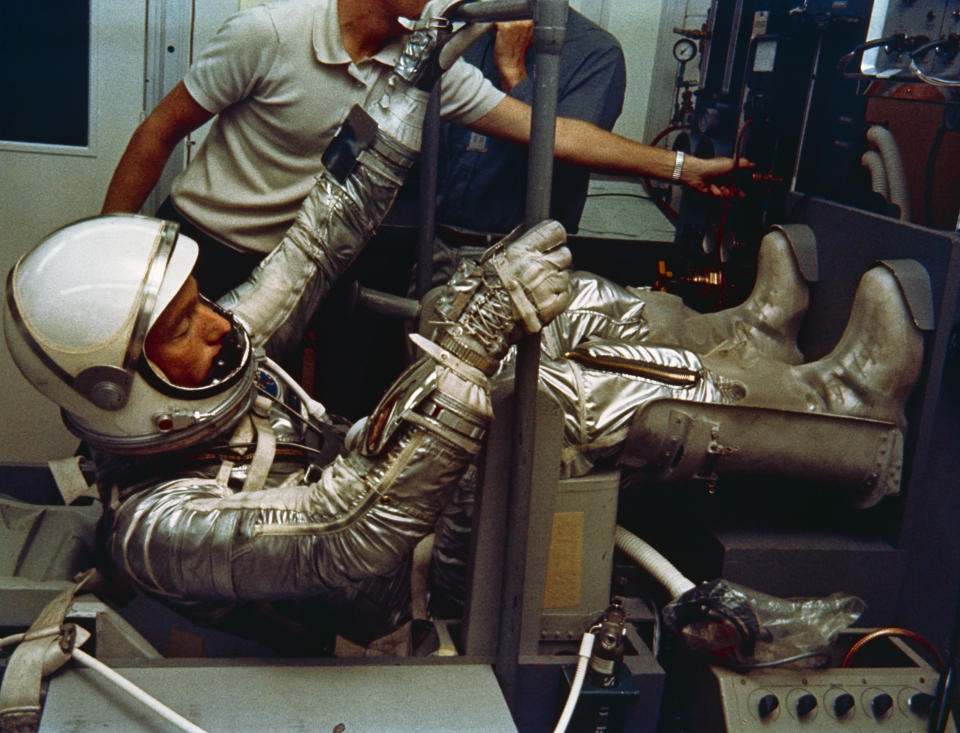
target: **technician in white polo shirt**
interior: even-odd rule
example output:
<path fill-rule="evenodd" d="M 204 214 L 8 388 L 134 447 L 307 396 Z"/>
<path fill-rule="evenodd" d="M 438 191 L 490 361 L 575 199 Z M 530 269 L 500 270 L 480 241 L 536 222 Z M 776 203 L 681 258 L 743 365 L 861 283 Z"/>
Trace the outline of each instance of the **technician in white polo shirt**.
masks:
<path fill-rule="evenodd" d="M 159 177 L 170 154 L 183 137 L 216 115 L 210 132 L 185 171 L 175 181 L 170 199 L 156 215 L 181 222 L 184 232 L 201 242 L 201 257 L 196 275 L 205 294 L 215 298 L 246 278 L 253 266 L 281 240 L 321 166 L 323 152 L 354 103 L 364 106 L 383 91 L 382 84 L 395 65 L 407 31 L 399 18 L 419 18 L 426 0 L 279 0 L 239 12 L 228 19 L 188 72 L 135 131 L 111 181 L 102 212 L 137 212 Z M 559 159 L 605 171 L 677 180 L 702 192 L 725 195 L 730 192 L 721 182 L 733 167 L 732 159 L 678 159 L 674 152 L 633 142 L 580 120 L 558 119 L 556 150 Z M 459 60 L 442 76 L 441 115 L 481 133 L 522 142 L 529 140 L 530 107 L 496 89 L 476 68 Z M 434 0 L 424 11 L 438 17 L 458 0 Z"/>

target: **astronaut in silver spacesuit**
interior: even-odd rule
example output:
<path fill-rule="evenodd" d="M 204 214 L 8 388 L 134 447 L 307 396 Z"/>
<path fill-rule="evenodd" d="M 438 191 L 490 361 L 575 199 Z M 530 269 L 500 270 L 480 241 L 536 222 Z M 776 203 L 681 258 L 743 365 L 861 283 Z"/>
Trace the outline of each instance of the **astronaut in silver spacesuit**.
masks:
<path fill-rule="evenodd" d="M 65 422 L 98 455 L 98 482 L 107 512 L 107 547 L 112 563 L 140 587 L 173 603 L 210 605 L 322 596 L 347 605 L 365 595 L 386 608 L 397 608 L 406 577 L 402 565 L 419 539 L 430 532 L 454 485 L 477 453 L 491 415 L 489 382 L 512 340 L 553 320 L 571 298 L 563 229 L 548 221 L 458 269 L 437 306 L 439 325 L 432 340 L 420 342 L 428 355 L 404 374 L 341 452 L 321 409 L 286 396 L 283 380 L 257 350 L 295 339 L 315 307 L 381 221 L 416 153 L 426 94 L 422 74 L 436 72 L 434 59 L 446 40 L 429 22 L 415 32 L 386 94 L 367 110 L 354 110 L 373 139 L 355 140 L 346 124 L 328 170 L 320 175 L 289 232 L 246 282 L 215 305 L 204 301 L 190 278 L 197 247 L 166 221 L 128 216 L 97 217 L 57 231 L 20 260 L 8 278 L 4 328 L 12 356 L 27 379 L 62 408 Z M 634 294 L 595 278 L 576 277 L 571 311 L 543 336 L 543 381 L 562 404 L 565 424 L 565 463 L 569 474 L 584 473 L 596 457 L 621 450 L 632 415 L 645 403 L 667 395 L 691 402 L 755 404 L 755 396 L 785 408 L 902 421 L 902 403 L 919 370 L 919 336 L 902 326 L 901 310 L 889 309 L 888 353 L 875 354 L 877 328 L 870 286 L 834 354 L 810 365 L 795 365 L 790 345 L 807 300 L 800 286 L 755 293 L 742 308 L 703 318 L 654 293 Z M 891 289 L 882 272 L 868 279 L 885 294 Z"/>
<path fill-rule="evenodd" d="M 113 564 L 145 591 L 177 603 L 224 602 L 328 596 L 344 600 L 387 580 L 420 538 L 430 531 L 456 480 L 478 451 L 491 414 L 488 377 L 513 339 L 553 318 L 566 305 L 569 255 L 561 225 L 547 221 L 455 278 L 441 308 L 446 315 L 426 356 L 397 381 L 348 452 L 318 460 L 330 431 L 278 394 L 277 374 L 261 368 L 254 347 L 264 334 L 249 331 L 238 317 L 201 298 L 190 275 L 198 249 L 192 240 L 177 237 L 175 224 L 143 217 L 107 216 L 85 220 L 57 231 L 24 257 L 11 272 L 5 316 L 6 339 L 18 367 L 35 386 L 62 407 L 65 424 L 98 453 L 98 482 L 109 517 L 107 546 Z"/>

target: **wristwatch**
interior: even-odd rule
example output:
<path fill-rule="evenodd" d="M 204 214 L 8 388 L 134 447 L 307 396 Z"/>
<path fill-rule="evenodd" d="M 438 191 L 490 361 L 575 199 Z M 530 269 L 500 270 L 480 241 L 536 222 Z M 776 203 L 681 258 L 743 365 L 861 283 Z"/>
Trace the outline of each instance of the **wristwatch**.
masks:
<path fill-rule="evenodd" d="M 671 183 L 679 183 L 681 179 L 682 170 L 685 156 L 684 152 L 678 150 L 676 153 L 675 163 L 671 178 Z"/>

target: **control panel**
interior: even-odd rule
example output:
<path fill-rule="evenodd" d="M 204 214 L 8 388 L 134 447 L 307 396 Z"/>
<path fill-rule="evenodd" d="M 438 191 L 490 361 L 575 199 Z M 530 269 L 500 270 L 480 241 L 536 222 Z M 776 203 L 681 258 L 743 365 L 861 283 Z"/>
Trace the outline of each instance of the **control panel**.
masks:
<path fill-rule="evenodd" d="M 708 725 L 709 730 L 735 732 L 760 730 L 774 732 L 794 733 L 798 730 L 829 733 L 848 731 L 852 733 L 907 732 L 926 733 L 939 674 L 899 639 L 883 639 L 884 643 L 895 644 L 902 655 L 899 662 L 902 666 L 830 668 L 821 670 L 776 668 L 739 672 L 711 666 L 702 707 L 701 723 Z"/>
<path fill-rule="evenodd" d="M 939 79 L 960 80 L 960 0 L 921 1 L 917 0 L 876 0 L 873 5 L 866 40 L 872 42 L 888 39 L 892 40 L 864 51 L 861 67 L 862 73 L 873 76 L 912 75 L 911 59 L 922 73 Z"/>

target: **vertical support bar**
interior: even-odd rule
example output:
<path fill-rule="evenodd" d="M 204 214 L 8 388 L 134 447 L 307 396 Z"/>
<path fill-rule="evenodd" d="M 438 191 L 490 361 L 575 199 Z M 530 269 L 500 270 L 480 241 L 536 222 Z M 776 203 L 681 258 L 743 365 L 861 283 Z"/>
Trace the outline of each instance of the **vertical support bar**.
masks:
<path fill-rule="evenodd" d="M 433 268 L 433 258 L 436 218 L 436 191 L 438 174 L 440 113 L 440 85 L 439 80 L 433 87 L 426 107 L 419 161 L 421 166 L 420 175 L 419 223 L 417 239 L 417 268 L 416 297 L 421 301 L 432 284 Z"/>
<path fill-rule="evenodd" d="M 564 44 L 567 15 L 567 0 L 535 0 L 533 43 L 535 54 L 534 89 L 532 107 L 531 136 L 528 160 L 527 192 L 524 227 L 529 228 L 549 217 L 552 186 L 552 176 L 555 141 L 555 125 L 558 95 L 560 56 Z"/>
<path fill-rule="evenodd" d="M 499 427 L 491 431 L 488 437 L 483 468 L 486 486 L 476 500 L 468 572 L 468 589 L 465 600 L 462 637 L 465 653 L 470 656 L 481 656 L 494 660 L 498 648 L 501 608 L 501 588 L 504 570 L 504 556 L 509 488 L 510 451 L 510 434 L 501 442 L 501 426 L 512 426 L 512 409 L 506 405 L 496 413 L 501 416 Z M 528 0 L 473 0 L 453 7 L 450 19 L 470 22 L 527 19 L 532 16 Z M 421 193 L 435 190 L 437 183 L 431 182 L 429 186 L 423 186 Z M 504 479 L 494 481 L 488 477 L 494 474 Z"/>
<path fill-rule="evenodd" d="M 509 504 L 506 558 L 504 566 L 500 636 L 497 653 L 496 672 L 507 703 L 513 711 L 518 703 L 518 674 L 523 618 L 535 609 L 524 609 L 524 589 L 532 488 L 533 444 L 540 351 L 540 335 L 532 335 L 518 343 L 513 431 L 514 436 Z M 567 0 L 535 0 L 533 40 L 535 64 L 525 223 L 526 229 L 549 216 L 555 134 L 559 60 L 564 40 L 567 12 Z"/>

